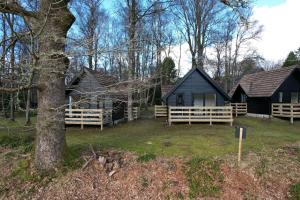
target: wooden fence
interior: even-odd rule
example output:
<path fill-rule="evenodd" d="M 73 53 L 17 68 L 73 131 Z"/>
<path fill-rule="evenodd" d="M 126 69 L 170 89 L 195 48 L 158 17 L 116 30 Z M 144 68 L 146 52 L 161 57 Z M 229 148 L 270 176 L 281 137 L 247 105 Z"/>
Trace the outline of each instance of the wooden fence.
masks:
<path fill-rule="evenodd" d="M 81 125 L 81 129 L 83 129 L 84 125 L 97 125 L 101 126 L 101 130 L 103 130 L 103 110 L 101 109 L 65 109 L 65 124 L 80 125 Z"/>
<path fill-rule="evenodd" d="M 140 108 L 138 107 L 133 107 L 132 110 L 133 115 L 133 119 L 136 120 L 140 118 Z M 124 111 L 124 115 L 125 119 L 128 119 L 128 115 L 127 106 Z"/>
<path fill-rule="evenodd" d="M 170 106 L 168 112 L 168 121 L 170 126 L 172 122 L 187 122 L 190 124 L 193 122 L 208 122 L 212 125 L 213 122 L 229 122 L 232 127 L 233 119 L 232 112 L 232 108 L 231 106 L 227 106 L 205 107 L 179 107 L 175 106 L 175 107 Z"/>
<path fill-rule="evenodd" d="M 232 106 L 232 110 L 234 115 L 237 117 L 239 115 L 246 115 L 247 113 L 247 103 L 230 103 L 230 106 Z"/>
<path fill-rule="evenodd" d="M 155 109 L 154 112 L 155 118 L 162 117 L 168 117 L 168 106 L 164 105 L 155 105 Z"/>
<path fill-rule="evenodd" d="M 276 103 L 272 104 L 272 116 L 275 117 L 281 117 L 290 118 L 291 125 L 292 123 L 293 125 L 294 118 L 300 118 L 300 104 L 295 104 L 279 103 Z"/>

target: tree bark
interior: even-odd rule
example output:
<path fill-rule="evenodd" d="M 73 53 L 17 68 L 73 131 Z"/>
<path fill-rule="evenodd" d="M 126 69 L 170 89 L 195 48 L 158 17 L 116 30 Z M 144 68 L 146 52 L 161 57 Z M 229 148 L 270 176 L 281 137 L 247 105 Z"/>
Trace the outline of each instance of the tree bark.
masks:
<path fill-rule="evenodd" d="M 31 98 L 30 100 L 31 95 L 31 91 L 29 88 L 27 91 L 26 107 L 26 116 L 25 125 L 29 125 L 31 124 L 30 115 L 30 104 Z"/>
<path fill-rule="evenodd" d="M 66 43 L 66 37 L 69 29 L 74 21 L 74 17 L 68 9 L 68 0 L 63 0 L 58 2 L 55 0 L 42 0 L 40 6 L 40 18 L 38 25 L 42 27 L 44 21 L 45 13 L 47 13 L 51 5 L 50 15 L 45 16 L 48 18 L 39 37 L 39 49 L 40 55 L 38 64 L 41 70 L 40 69 L 38 84 L 38 104 L 37 129 L 36 147 L 35 156 L 35 165 L 41 172 L 45 171 L 47 172 L 55 170 L 62 165 L 63 155 L 66 146 L 65 135 L 64 115 L 65 91 L 64 77 L 69 63 L 67 58 L 64 54 Z"/>

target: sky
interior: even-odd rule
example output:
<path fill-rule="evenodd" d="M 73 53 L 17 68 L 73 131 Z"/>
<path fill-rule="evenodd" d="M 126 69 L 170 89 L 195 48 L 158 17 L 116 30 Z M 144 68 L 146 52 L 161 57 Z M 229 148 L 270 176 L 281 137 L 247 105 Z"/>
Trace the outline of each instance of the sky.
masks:
<path fill-rule="evenodd" d="M 260 55 L 264 57 L 267 61 L 271 61 L 275 63 L 283 61 L 287 56 L 289 52 L 298 49 L 300 46 L 300 27 L 299 23 L 300 15 L 300 0 L 256 0 L 254 2 L 253 19 L 258 20 L 260 24 L 264 26 L 263 31 L 259 40 L 252 42 L 251 46 L 255 47 Z M 183 44 L 181 48 L 182 49 L 181 62 L 181 71 L 180 73 L 182 77 L 191 67 L 191 57 L 188 48 L 188 44 Z M 177 45 L 173 50 L 173 54 L 171 54 L 177 64 L 178 62 L 179 49 Z"/>
<path fill-rule="evenodd" d="M 298 49 L 300 46 L 300 28 L 299 24 L 300 14 L 299 10 L 300 8 L 300 0 L 258 0 L 255 4 L 254 10 L 254 14 L 253 18 L 258 20 L 260 24 L 264 25 L 264 30 L 261 38 L 258 42 L 254 43 L 254 45 L 262 56 L 268 60 L 276 61 L 280 60 L 285 59 L 290 51 Z"/>
<path fill-rule="evenodd" d="M 298 49 L 300 46 L 300 27 L 299 23 L 300 15 L 300 0 L 252 0 L 254 6 L 253 15 L 253 19 L 258 20 L 264 27 L 261 37 L 258 41 L 252 42 L 251 46 L 254 46 L 257 50 L 259 54 L 263 56 L 266 60 L 276 62 L 284 60 L 287 56 L 289 52 Z M 188 44 L 182 44 L 181 49 L 181 64 L 182 68 L 181 75 L 183 75 L 190 69 L 191 65 L 191 57 L 188 48 Z M 171 55 L 174 59 L 176 64 L 178 63 L 179 55 L 179 47 L 175 46 Z M 105 5 L 109 8 L 113 7 L 111 0 L 105 0 Z"/>

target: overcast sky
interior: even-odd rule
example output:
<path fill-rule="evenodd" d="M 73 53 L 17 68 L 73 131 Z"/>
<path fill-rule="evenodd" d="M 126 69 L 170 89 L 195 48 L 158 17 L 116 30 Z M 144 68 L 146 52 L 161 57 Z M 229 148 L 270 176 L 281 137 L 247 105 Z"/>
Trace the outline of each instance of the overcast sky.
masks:
<path fill-rule="evenodd" d="M 300 0 L 258 0 L 255 5 L 254 12 L 254 18 L 258 20 L 264 26 L 264 30 L 262 34 L 262 38 L 254 45 L 257 47 L 259 53 L 268 60 L 276 61 L 281 59 L 285 59 L 290 51 L 298 49 L 300 46 L 300 27 L 299 23 L 300 15 Z"/>

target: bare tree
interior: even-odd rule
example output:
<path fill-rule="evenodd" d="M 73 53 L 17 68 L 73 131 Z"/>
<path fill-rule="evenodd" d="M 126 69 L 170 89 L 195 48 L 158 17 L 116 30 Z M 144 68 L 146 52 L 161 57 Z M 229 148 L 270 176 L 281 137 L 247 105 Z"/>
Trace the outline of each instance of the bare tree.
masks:
<path fill-rule="evenodd" d="M 64 110 L 63 106 L 65 101 L 65 92 L 64 76 L 69 62 L 64 52 L 65 50 L 67 33 L 74 21 L 74 17 L 70 12 L 68 8 L 69 0 L 63 0 L 59 1 L 53 0 L 40 0 L 38 10 L 27 10 L 20 2 L 11 0 L 10 1 L 0 0 L 0 12 L 5 13 L 9 13 L 21 16 L 26 24 L 29 31 L 38 40 L 39 46 L 39 51 L 34 55 L 35 59 L 35 69 L 38 73 L 38 81 L 37 86 L 39 94 L 38 101 L 37 131 L 35 154 L 35 166 L 41 171 L 49 171 L 54 170 L 61 165 L 64 151 L 66 146 L 64 123 Z M 1 88 L 2 91 L 6 91 L 13 92 L 22 89 L 32 87 L 27 85 L 13 89 L 9 89 Z"/>

